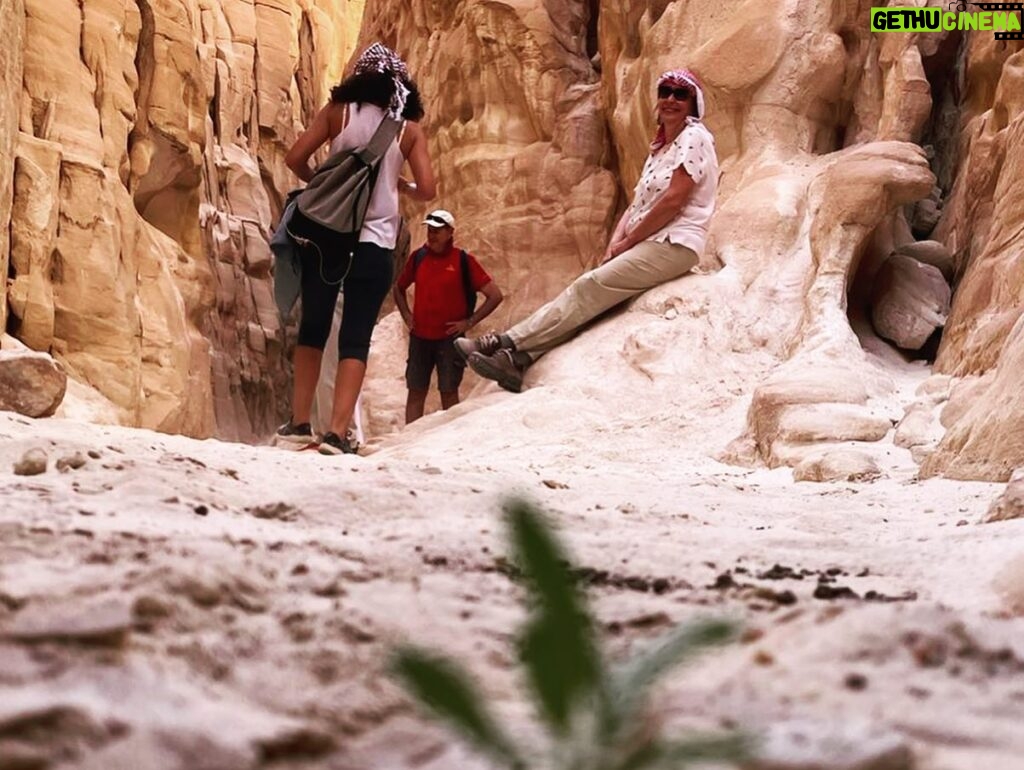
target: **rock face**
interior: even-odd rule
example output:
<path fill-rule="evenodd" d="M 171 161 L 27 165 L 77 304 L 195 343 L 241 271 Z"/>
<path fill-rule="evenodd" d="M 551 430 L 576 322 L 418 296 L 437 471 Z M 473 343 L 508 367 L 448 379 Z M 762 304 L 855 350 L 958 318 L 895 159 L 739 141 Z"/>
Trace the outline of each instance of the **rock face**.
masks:
<path fill-rule="evenodd" d="M 941 474 L 958 478 L 1006 481 L 1013 469 L 1024 465 L 1024 397 L 1019 386 L 1019 368 L 1024 358 L 1024 332 L 1020 321 L 1024 310 L 1024 251 L 1021 247 L 1021 233 L 1024 228 L 1024 202 L 1020 181 L 1024 172 L 1024 71 L 1020 65 L 1023 47 L 1019 41 L 1003 45 L 987 35 L 971 35 L 966 53 L 966 95 L 960 144 L 964 149 L 950 197 L 934 236 L 949 246 L 956 257 L 956 273 L 961 276 L 935 368 L 956 376 L 983 375 L 988 387 L 977 395 L 972 407 L 951 423 L 943 441 L 921 469 L 927 475 Z"/>
<path fill-rule="evenodd" d="M 438 200 L 408 211 L 414 245 L 425 239 L 421 215 L 429 208 L 447 207 L 458 217 L 457 240 L 478 255 L 499 284 L 510 293 L 498 314 L 496 325 L 541 305 L 601 251 L 618 202 L 619 192 L 601 93 L 601 75 L 590 61 L 596 42 L 590 37 L 595 23 L 586 4 L 414 3 L 415 13 L 394 2 L 367 1 L 359 48 L 379 39 L 395 45 L 406 60 L 423 93 L 432 160 L 439 180 Z"/>
<path fill-rule="evenodd" d="M 0 136 L 4 159 L 14 156 L 8 328 L 32 349 L 52 351 L 75 379 L 95 388 L 120 409 L 121 422 L 173 432 L 251 439 L 274 425 L 287 377 L 282 333 L 270 290 L 271 257 L 266 241 L 285 192 L 295 183 L 283 163 L 284 151 L 326 96 L 352 45 L 361 3 L 323 0 L 314 3 L 187 0 L 179 2 L 101 2 L 82 5 L 71 0 L 3 0 L 5 39 L 16 42 L 0 59 L 8 99 L 0 110 Z M 19 103 L 20 134 L 11 140 L 7 102 Z M 23 78 L 17 68 L 22 21 L 26 40 Z M 0 168 L 0 195 L 11 193 L 10 169 Z M 0 196 L 0 213 L 10 210 Z"/>
<path fill-rule="evenodd" d="M 1020 42 L 996 43 L 990 33 L 911 36 L 870 34 L 863 2 L 796 3 L 783 15 L 767 4 L 696 0 L 686 3 L 425 3 L 239 0 L 77 4 L 69 0 L 2 0 L 13 43 L 0 59 L 7 90 L 20 90 L 18 136 L 11 137 L 11 111 L 0 112 L 0 183 L 0 219 L 7 220 L 3 190 L 13 188 L 7 329 L 35 349 L 50 350 L 75 380 L 98 389 L 128 423 L 200 435 L 251 438 L 268 433 L 287 396 L 286 336 L 272 306 L 266 238 L 292 179 L 282 164 L 284 150 L 317 108 L 352 50 L 377 38 L 400 50 L 421 84 L 440 195 L 434 203 L 457 213 L 459 242 L 479 256 L 509 297 L 488 326 L 504 327 L 552 297 L 599 252 L 640 171 L 652 133 L 653 85 L 660 70 L 687 64 L 702 75 L 722 170 L 718 208 L 700 271 L 630 309 L 676 322 L 670 330 L 631 318 L 617 358 L 630 374 L 736 378 L 735 390 L 751 398 L 745 424 L 723 458 L 795 466 L 820 443 L 874 443 L 904 411 L 891 376 L 875 353 L 884 346 L 859 324 L 886 258 L 893 252 L 939 268 L 956 289 L 937 368 L 956 377 L 984 374 L 995 388 L 1022 303 L 1020 173 Z M 998 418 L 967 410 L 928 459 L 927 472 L 997 478 L 1024 462 L 1009 432 L 1021 409 L 1010 392 L 994 391 L 980 399 L 1002 404 Z M 371 437 L 394 427 L 401 412 L 402 331 L 385 322 L 379 331 L 365 397 Z M 702 346 L 691 362 L 672 357 L 695 344 Z M 23 9 L 26 46 L 19 47 L 16 18 Z M 425 205 L 404 211 L 415 222 Z"/>
<path fill-rule="evenodd" d="M 53 415 L 63 400 L 67 385 L 67 376 L 62 367 L 47 354 L 21 351 L 0 351 L 0 409 L 14 412 L 31 417 L 44 417 Z"/>
<path fill-rule="evenodd" d="M 1003 521 L 1011 519 L 1024 518 L 1024 468 L 1016 470 L 1012 475 L 1003 494 L 993 503 L 986 515 L 985 522 Z"/>
<path fill-rule="evenodd" d="M 8 275 L 10 241 L 9 232 L 12 190 L 14 148 L 18 127 L 18 100 L 12 96 L 19 93 L 22 76 L 22 70 L 24 15 L 23 0 L 0 0 L 0 34 L 5 43 L 0 49 L 0 95 L 4 96 L 0 101 L 0 276 Z M 7 316 L 7 301 L 0 301 L 0 332 L 5 328 Z"/>

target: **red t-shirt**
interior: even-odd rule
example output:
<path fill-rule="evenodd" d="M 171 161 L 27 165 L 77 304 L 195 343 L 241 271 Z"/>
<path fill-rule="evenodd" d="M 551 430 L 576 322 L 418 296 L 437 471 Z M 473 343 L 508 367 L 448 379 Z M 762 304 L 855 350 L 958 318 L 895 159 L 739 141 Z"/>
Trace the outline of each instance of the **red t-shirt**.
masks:
<path fill-rule="evenodd" d="M 420 338 L 432 340 L 444 339 L 449 336 L 445 329 L 446 323 L 462 320 L 468 317 L 460 260 L 460 249 L 452 245 L 447 253 L 438 255 L 428 249 L 419 266 L 416 270 L 414 254 L 410 256 L 397 280 L 397 288 L 405 292 L 414 282 L 416 286 L 413 303 L 413 332 Z M 470 280 L 473 289 L 478 292 L 493 280 L 471 254 L 467 254 Z"/>

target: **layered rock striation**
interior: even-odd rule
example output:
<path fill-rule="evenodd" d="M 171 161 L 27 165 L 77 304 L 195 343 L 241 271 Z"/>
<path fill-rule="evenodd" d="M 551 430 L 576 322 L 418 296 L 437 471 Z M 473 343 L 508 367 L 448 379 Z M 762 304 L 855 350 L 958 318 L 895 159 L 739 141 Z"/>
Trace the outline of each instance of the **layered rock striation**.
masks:
<path fill-rule="evenodd" d="M 295 182 L 283 165 L 283 152 L 326 97 L 352 44 L 361 3 L 156 0 L 89 2 L 46 0 L 19 1 L 10 20 L 25 32 L 24 75 L 18 79 L 13 63 L 1 65 L 18 109 L 18 133 L 13 139 L 0 127 L 0 137 L 14 148 L 13 184 L 0 187 L 13 192 L 7 329 L 33 349 L 53 352 L 75 379 L 92 386 L 117 407 L 121 422 L 171 432 L 247 439 L 265 434 L 276 418 L 287 380 L 282 331 L 270 290 L 271 257 L 266 241 L 284 194 Z"/>
<path fill-rule="evenodd" d="M 679 375 L 722 382 L 750 404 L 723 459 L 793 466 L 838 444 L 877 447 L 902 416 L 906 399 L 892 369 L 924 373 L 877 338 L 870 317 L 901 345 L 914 344 L 946 319 L 945 296 L 937 276 L 928 300 L 879 311 L 877 287 L 906 256 L 933 267 L 952 285 L 952 302 L 936 365 L 952 395 L 966 377 L 976 400 L 941 417 L 947 435 L 935 446 L 937 420 L 901 438 L 930 473 L 1001 479 L 1024 462 L 1024 404 L 1012 381 L 1022 304 L 1020 175 L 1021 43 L 995 41 L 991 33 L 875 34 L 868 30 L 869 1 L 775 5 L 737 0 L 654 3 L 388 2 L 149 0 L 79 4 L 68 0 L 2 0 L 13 43 L 0 58 L 6 90 L 20 93 L 18 110 L 0 106 L 0 184 L 0 213 L 12 194 L 7 329 L 34 349 L 53 351 L 74 380 L 90 384 L 119 409 L 122 421 L 164 430 L 247 439 L 268 433 L 287 393 L 286 337 L 271 303 L 268 232 L 293 181 L 283 164 L 284 150 L 322 102 L 351 51 L 378 38 L 400 51 L 420 83 L 440 195 L 431 204 L 456 212 L 458 241 L 479 256 L 509 297 L 492 322 L 502 328 L 550 298 L 599 253 L 638 176 L 653 129 L 653 84 L 660 70 L 687 64 L 702 75 L 722 170 L 718 210 L 700 271 L 635 302 L 609 325 L 578 378 L 593 380 L 593 361 L 619 362 L 623 387 L 636 372 L 668 393 Z M 392 318 L 381 325 L 366 393 L 373 434 L 395 427 L 400 413 L 404 337 Z M 573 355 L 561 351 L 536 370 L 564 375 Z M 414 244 L 426 205 L 405 208 Z M 28 45 L 18 46 L 18 12 Z M 944 403 L 928 391 L 932 412 Z"/>

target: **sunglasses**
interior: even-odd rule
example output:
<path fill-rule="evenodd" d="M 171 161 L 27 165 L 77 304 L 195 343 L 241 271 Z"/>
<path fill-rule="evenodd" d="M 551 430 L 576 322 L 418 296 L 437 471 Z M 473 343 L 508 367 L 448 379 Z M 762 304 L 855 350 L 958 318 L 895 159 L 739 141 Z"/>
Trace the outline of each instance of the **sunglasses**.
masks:
<path fill-rule="evenodd" d="M 657 95 L 659 99 L 665 99 L 672 97 L 678 101 L 685 101 L 689 99 L 693 96 L 692 90 L 686 87 L 674 87 L 667 85 L 660 85 L 657 89 Z"/>

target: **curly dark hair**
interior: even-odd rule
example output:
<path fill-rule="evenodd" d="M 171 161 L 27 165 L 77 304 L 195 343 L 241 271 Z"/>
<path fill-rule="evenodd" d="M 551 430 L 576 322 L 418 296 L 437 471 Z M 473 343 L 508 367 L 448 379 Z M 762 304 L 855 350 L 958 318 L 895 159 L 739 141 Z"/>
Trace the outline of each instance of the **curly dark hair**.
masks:
<path fill-rule="evenodd" d="M 370 103 L 386 110 L 395 90 L 391 74 L 377 72 L 365 72 L 347 77 L 331 90 L 331 100 L 336 103 Z M 412 79 L 402 80 L 409 91 L 402 117 L 408 120 L 419 121 L 425 114 L 418 87 Z"/>

